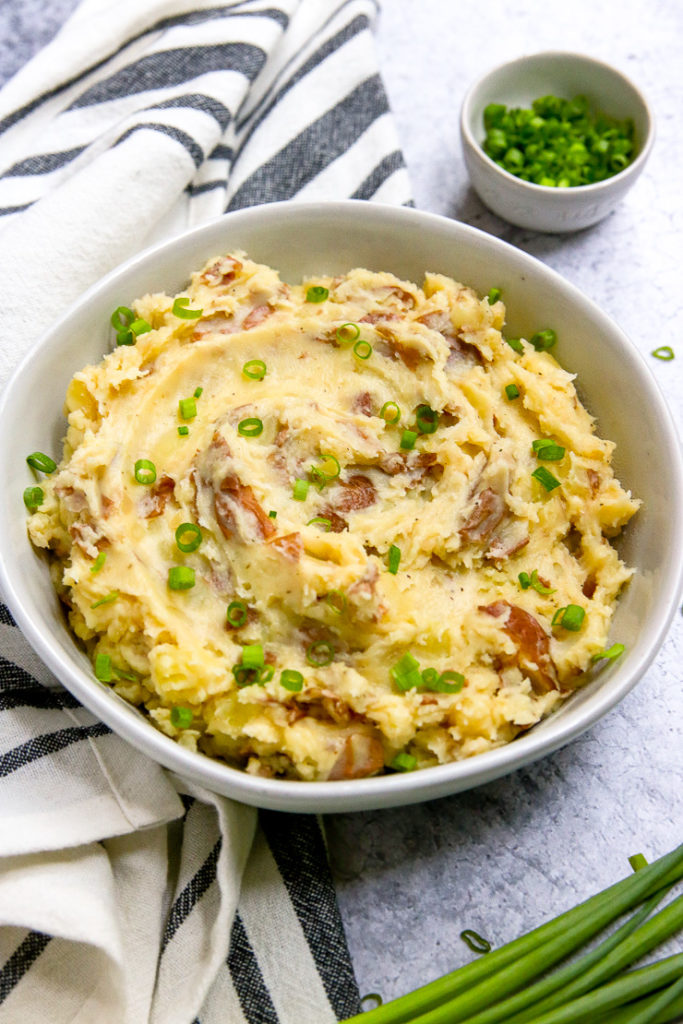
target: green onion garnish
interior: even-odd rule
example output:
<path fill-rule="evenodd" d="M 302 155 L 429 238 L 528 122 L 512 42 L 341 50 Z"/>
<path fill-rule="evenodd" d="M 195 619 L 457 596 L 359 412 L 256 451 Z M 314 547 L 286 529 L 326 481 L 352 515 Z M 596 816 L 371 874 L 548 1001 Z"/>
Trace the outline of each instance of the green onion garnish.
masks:
<path fill-rule="evenodd" d="M 144 459 L 138 459 L 134 465 L 134 477 L 137 482 L 144 485 L 152 485 L 156 480 L 156 467 L 152 461 Z"/>
<path fill-rule="evenodd" d="M 234 628 L 239 628 L 246 623 L 248 615 L 248 605 L 242 600 L 234 600 L 228 605 L 226 617 L 228 624 Z"/>
<path fill-rule="evenodd" d="M 93 564 L 90 568 L 90 572 L 94 574 L 98 573 L 103 567 L 105 563 L 106 559 L 106 553 L 102 551 L 98 553 L 98 554 Z"/>
<path fill-rule="evenodd" d="M 388 572 L 392 574 L 397 574 L 401 558 L 401 552 L 399 547 L 393 544 L 389 548 Z"/>
<path fill-rule="evenodd" d="M 299 501 L 305 501 L 307 496 L 308 491 L 310 484 L 308 480 L 300 479 L 301 478 L 294 480 L 293 489 L 293 499 Z"/>
<path fill-rule="evenodd" d="M 35 512 L 42 504 L 44 500 L 44 491 L 38 486 L 32 486 L 25 489 L 23 493 L 23 499 L 25 506 L 29 512 Z"/>
<path fill-rule="evenodd" d="M 316 466 L 312 466 L 309 471 L 318 489 L 321 491 L 328 482 L 339 477 L 341 471 L 341 467 L 338 459 L 333 455 L 329 453 L 320 453 L 321 462 Z"/>
<path fill-rule="evenodd" d="M 189 420 L 196 417 L 197 413 L 196 401 L 194 397 L 179 399 L 179 413 L 182 419 Z"/>
<path fill-rule="evenodd" d="M 529 581 L 529 585 L 537 592 L 542 595 L 548 595 L 556 592 L 556 590 L 542 584 L 539 578 L 537 569 L 533 569 Z"/>
<path fill-rule="evenodd" d="M 460 937 L 473 952 L 482 954 L 490 952 L 492 947 L 490 942 L 475 931 L 471 929 L 466 929 L 460 933 Z"/>
<path fill-rule="evenodd" d="M 136 337 L 140 335 L 151 331 L 152 328 L 148 321 L 142 318 L 136 318 L 130 325 L 129 329 Z"/>
<path fill-rule="evenodd" d="M 406 652 L 401 658 L 390 670 L 390 675 L 399 690 L 406 691 L 412 688 L 419 688 L 422 683 L 422 676 L 419 669 L 419 662 L 410 653 Z"/>
<path fill-rule="evenodd" d="M 522 590 L 526 590 L 530 588 L 531 584 L 531 578 L 527 572 L 523 571 L 518 574 L 518 578 L 520 586 Z"/>
<path fill-rule="evenodd" d="M 100 599 L 96 601 L 90 605 L 91 609 L 95 609 L 101 606 L 109 604 L 114 602 L 118 599 L 119 595 L 119 591 L 115 590 L 106 595 Z"/>
<path fill-rule="evenodd" d="M 418 406 L 416 413 L 416 422 L 419 431 L 424 434 L 429 434 L 433 433 L 437 430 L 439 418 L 439 413 L 434 410 L 428 405 L 423 404 Z"/>
<path fill-rule="evenodd" d="M 191 589 L 195 584 L 195 569 L 185 566 L 174 566 L 169 569 L 168 576 L 168 586 L 170 590 L 178 591 Z"/>
<path fill-rule="evenodd" d="M 271 509 L 268 513 L 268 517 L 272 519 L 276 519 L 277 517 L 277 511 Z"/>
<path fill-rule="evenodd" d="M 172 309 L 173 316 L 183 319 L 196 319 L 202 316 L 203 309 L 188 309 L 190 300 L 188 297 L 180 297 L 175 299 Z"/>
<path fill-rule="evenodd" d="M 170 714 L 170 720 L 172 725 L 176 728 L 181 729 L 185 729 L 191 726 L 194 717 L 193 712 L 190 708 L 183 706 L 172 706 Z"/>
<path fill-rule="evenodd" d="M 267 371 L 266 363 L 264 361 L 257 359 L 246 361 L 243 366 L 242 371 L 243 375 L 250 379 L 262 381 Z"/>
<path fill-rule="evenodd" d="M 560 485 L 560 481 L 548 470 L 543 465 L 532 472 L 531 476 L 540 482 L 547 492 L 549 492 Z"/>
<path fill-rule="evenodd" d="M 448 693 L 457 693 L 461 691 L 465 682 L 465 677 L 460 673 L 448 670 L 441 673 L 437 681 L 431 688 L 437 692 Z"/>
<path fill-rule="evenodd" d="M 414 448 L 418 435 L 416 431 L 405 429 L 402 433 L 400 444 L 400 448 L 406 450 L 410 450 Z"/>
<path fill-rule="evenodd" d="M 551 439 L 544 438 L 532 441 L 532 448 L 539 460 L 548 461 L 558 461 L 564 457 L 566 449 Z"/>
<path fill-rule="evenodd" d="M 247 669 L 259 669 L 263 668 L 265 664 L 263 648 L 261 644 L 251 644 L 243 646 L 242 653 L 241 664 Z"/>
<path fill-rule="evenodd" d="M 488 294 L 487 298 L 488 298 L 489 305 L 493 305 L 495 303 L 501 298 L 502 293 L 501 288 L 493 287 Z"/>
<path fill-rule="evenodd" d="M 558 625 L 567 630 L 576 632 L 580 630 L 586 613 L 582 607 L 574 604 L 569 604 L 568 606 L 558 609 L 552 620 L 551 625 Z"/>
<path fill-rule="evenodd" d="M 360 336 L 360 327 L 355 323 L 349 322 L 342 325 L 336 329 L 336 339 L 342 344 L 346 344 L 357 341 Z"/>
<path fill-rule="evenodd" d="M 200 545 L 202 541 L 202 533 L 200 528 L 194 523 L 187 522 L 182 524 L 176 529 L 175 534 L 176 544 L 180 551 L 187 553 L 195 551 Z"/>
<path fill-rule="evenodd" d="M 128 681 L 135 682 L 139 682 L 139 676 L 133 673 L 125 671 L 113 665 L 112 669 L 114 674 L 116 678 Z"/>
<path fill-rule="evenodd" d="M 275 671 L 274 665 L 265 664 L 262 668 L 258 670 L 256 681 L 258 685 L 265 685 L 265 683 L 271 681 L 274 675 Z"/>
<path fill-rule="evenodd" d="M 117 332 L 116 337 L 116 342 L 117 346 L 131 346 L 135 344 L 135 338 L 131 329 Z"/>
<path fill-rule="evenodd" d="M 239 663 L 232 667 L 232 672 L 239 687 L 241 687 L 254 684 L 257 680 L 254 671 Z"/>
<path fill-rule="evenodd" d="M 517 338 L 505 338 L 507 344 L 515 351 L 519 353 L 523 353 L 524 349 L 521 339 Z"/>
<path fill-rule="evenodd" d="M 648 866 L 648 861 L 642 853 L 636 854 L 628 857 L 628 861 L 634 872 L 641 870 Z"/>
<path fill-rule="evenodd" d="M 541 331 L 534 333 L 530 339 L 530 342 L 537 351 L 546 351 L 552 347 L 557 341 L 557 336 L 555 331 L 551 329 L 546 329 Z"/>
<path fill-rule="evenodd" d="M 401 752 L 396 755 L 390 763 L 390 767 L 394 770 L 403 772 L 407 771 L 411 771 L 415 769 L 417 765 L 417 759 L 416 757 L 405 752 Z"/>
<path fill-rule="evenodd" d="M 332 590 L 326 594 L 325 599 L 327 604 L 334 613 L 338 615 L 342 615 L 346 609 L 346 597 L 342 591 L 338 590 Z"/>
<path fill-rule="evenodd" d="M 240 421 L 237 428 L 238 434 L 244 437 L 257 437 L 262 433 L 264 428 L 262 420 L 254 417 L 250 417 Z"/>
<path fill-rule="evenodd" d="M 189 436 L 189 427 L 186 425 L 182 425 L 177 428 L 178 435 L 183 436 Z"/>
<path fill-rule="evenodd" d="M 112 682 L 112 669 L 111 656 L 103 653 L 97 653 L 95 657 L 94 668 L 95 675 L 97 679 L 103 682 Z"/>
<path fill-rule="evenodd" d="M 519 397 L 520 393 L 519 389 L 516 384 L 512 383 L 505 386 L 505 393 L 509 401 L 511 401 Z"/>
<path fill-rule="evenodd" d="M 306 525 L 311 526 L 317 525 L 322 527 L 325 531 L 329 531 L 332 525 L 331 520 L 325 517 L 320 516 L 316 516 L 308 521 Z"/>
<path fill-rule="evenodd" d="M 111 318 L 111 322 L 117 331 L 116 338 L 117 345 L 133 345 L 138 335 L 151 331 L 152 327 L 147 321 L 141 318 L 135 318 L 133 311 L 125 307 L 118 307 Z"/>
<path fill-rule="evenodd" d="M 110 318 L 110 322 L 113 328 L 118 332 L 128 330 L 130 326 L 135 319 L 135 314 L 129 307 L 121 306 L 115 309 Z"/>
<path fill-rule="evenodd" d="M 354 344 L 353 350 L 355 355 L 362 360 L 367 360 L 372 353 L 373 349 L 369 342 L 361 339 Z"/>
<path fill-rule="evenodd" d="M 439 673 L 434 667 L 429 667 L 421 671 L 422 679 L 422 688 L 429 690 L 433 689 L 439 678 Z"/>
<path fill-rule="evenodd" d="M 614 643 L 609 649 L 601 651 L 593 655 L 591 659 L 594 662 L 605 659 L 610 660 L 614 660 L 624 653 L 625 649 L 625 645 L 621 643 Z"/>
<path fill-rule="evenodd" d="M 286 669 L 281 672 L 279 682 L 282 687 L 291 692 L 298 692 L 302 690 L 304 678 L 302 674 L 296 670 Z"/>
<path fill-rule="evenodd" d="M 197 399 L 198 398 L 202 395 L 203 391 L 203 387 L 199 386 L 194 390 L 193 397 Z"/>
<path fill-rule="evenodd" d="M 380 417 L 383 418 L 388 425 L 392 425 L 398 423 L 401 417 L 401 413 L 400 408 L 396 402 L 390 401 L 385 402 L 380 411 Z"/>
<path fill-rule="evenodd" d="M 661 346 L 651 352 L 651 355 L 663 361 L 672 361 L 675 357 L 675 353 L 671 346 Z"/>
<path fill-rule="evenodd" d="M 55 471 L 57 467 L 56 462 L 49 456 L 41 452 L 34 452 L 26 457 L 26 461 L 30 467 L 44 473 L 49 474 Z"/>
<path fill-rule="evenodd" d="M 308 288 L 306 295 L 306 301 L 310 303 L 320 303 L 326 300 L 329 295 L 329 291 L 326 287 L 320 286 L 312 286 Z"/>
<path fill-rule="evenodd" d="M 331 663 L 334 657 L 335 649 L 333 645 L 326 641 L 318 641 L 310 644 L 306 651 L 306 658 L 309 664 L 318 667 L 323 667 Z"/>

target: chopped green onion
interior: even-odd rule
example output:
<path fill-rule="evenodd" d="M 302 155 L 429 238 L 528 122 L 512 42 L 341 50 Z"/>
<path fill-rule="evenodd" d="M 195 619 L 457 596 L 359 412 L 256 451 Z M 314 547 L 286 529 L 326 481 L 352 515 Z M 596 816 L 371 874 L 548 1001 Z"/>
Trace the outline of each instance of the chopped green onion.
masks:
<path fill-rule="evenodd" d="M 232 672 L 239 687 L 242 687 L 253 684 L 258 681 L 255 675 L 255 670 L 249 669 L 242 664 L 238 663 L 232 667 Z"/>
<path fill-rule="evenodd" d="M 112 682 L 112 669 L 111 656 L 103 653 L 97 653 L 95 657 L 94 668 L 95 675 L 97 679 L 103 682 Z"/>
<path fill-rule="evenodd" d="M 564 629 L 575 632 L 580 630 L 586 613 L 582 607 L 574 604 L 569 605 L 559 609 L 553 617 L 551 624 L 553 626 L 558 624 Z"/>
<path fill-rule="evenodd" d="M 25 489 L 23 493 L 23 499 L 25 506 L 29 512 L 35 512 L 42 504 L 44 500 L 44 492 L 42 488 L 38 486 L 32 486 Z"/>
<path fill-rule="evenodd" d="M 460 933 L 460 937 L 473 952 L 483 954 L 490 952 L 492 947 L 490 942 L 475 931 L 471 929 L 466 929 Z"/>
<path fill-rule="evenodd" d="M 341 466 L 339 460 L 333 455 L 329 453 L 320 453 L 321 462 L 317 466 L 311 467 L 310 473 L 315 477 L 324 480 L 323 487 L 326 482 L 338 478 L 341 472 Z"/>
<path fill-rule="evenodd" d="M 537 351 L 547 351 L 557 342 L 557 336 L 555 331 L 551 329 L 546 329 L 541 331 L 534 333 L 530 339 L 530 342 Z"/>
<path fill-rule="evenodd" d="M 390 766 L 393 770 L 402 772 L 415 770 L 417 763 L 417 759 L 416 757 L 405 752 L 401 752 L 392 759 Z"/>
<path fill-rule="evenodd" d="M 116 342 L 117 346 L 131 346 L 135 344 L 135 337 L 131 329 L 117 332 L 116 337 Z"/>
<path fill-rule="evenodd" d="M 487 296 L 489 305 L 493 305 L 501 298 L 502 292 L 500 288 L 494 287 L 493 286 Z"/>
<path fill-rule="evenodd" d="M 196 417 L 197 413 L 196 401 L 194 397 L 179 399 L 179 413 L 182 419 L 189 420 Z"/>
<path fill-rule="evenodd" d="M 309 664 L 318 667 L 323 667 L 331 663 L 334 657 L 335 649 L 333 645 L 326 641 L 318 641 L 310 644 L 306 651 L 306 658 Z"/>
<path fill-rule="evenodd" d="M 199 385 L 195 390 L 193 394 L 193 397 L 197 399 L 201 396 L 203 392 L 203 388 Z"/>
<path fill-rule="evenodd" d="M 505 393 L 509 401 L 511 401 L 519 397 L 520 393 L 519 389 L 516 384 L 512 383 L 505 386 Z"/>
<path fill-rule="evenodd" d="M 49 474 L 55 471 L 57 467 L 57 463 L 49 456 L 41 452 L 34 452 L 26 457 L 26 461 L 30 467 L 44 473 Z"/>
<path fill-rule="evenodd" d="M 293 486 L 293 499 L 299 501 L 305 501 L 307 496 L 308 491 L 310 484 L 308 480 L 300 479 L 295 479 Z"/>
<path fill-rule="evenodd" d="M 266 363 L 264 361 L 257 359 L 246 361 L 243 366 L 242 371 L 243 375 L 250 379 L 262 381 L 267 371 Z"/>
<path fill-rule="evenodd" d="M 526 590 L 530 588 L 531 584 L 531 578 L 527 572 L 524 571 L 519 573 L 518 578 L 520 586 L 522 590 Z"/>
<path fill-rule="evenodd" d="M 131 323 L 129 329 L 132 334 L 136 337 L 140 335 L 151 331 L 152 328 L 148 321 L 142 318 L 138 318 Z"/>
<path fill-rule="evenodd" d="M 177 431 L 179 436 L 189 436 L 189 427 L 186 425 L 178 426 Z"/>
<path fill-rule="evenodd" d="M 400 448 L 406 450 L 410 450 L 414 448 L 418 435 L 416 431 L 405 429 L 402 433 L 400 444 Z"/>
<path fill-rule="evenodd" d="M 428 667 L 422 671 L 421 675 L 422 677 L 422 687 L 428 690 L 432 690 L 439 680 L 439 672 L 433 667 Z"/>
<path fill-rule="evenodd" d="M 125 671 L 113 665 L 113 672 L 116 677 L 120 679 L 132 682 L 139 682 L 139 676 L 133 673 Z"/>
<path fill-rule="evenodd" d="M 614 660 L 624 653 L 625 649 L 625 645 L 621 643 L 614 643 L 609 649 L 598 652 L 592 656 L 591 661 L 595 662 L 603 659 L 610 660 Z"/>
<path fill-rule="evenodd" d="M 457 693 L 461 691 L 465 683 L 465 677 L 460 673 L 448 670 L 441 673 L 437 682 L 431 688 L 437 692 L 448 693 Z"/>
<path fill-rule="evenodd" d="M 560 485 L 560 481 L 548 470 L 542 466 L 532 472 L 531 476 L 540 482 L 545 489 L 545 490 L 549 492 Z"/>
<path fill-rule="evenodd" d="M 115 590 L 106 595 L 100 599 L 96 601 L 90 605 L 91 609 L 95 609 L 101 606 L 109 604 L 114 602 L 118 599 L 119 595 L 119 591 Z"/>
<path fill-rule="evenodd" d="M 389 548 L 388 572 L 395 575 L 397 574 L 401 558 L 401 552 L 399 547 L 393 544 Z"/>
<path fill-rule="evenodd" d="M 398 423 L 401 417 L 401 413 L 400 408 L 396 402 L 390 401 L 385 402 L 380 411 L 380 417 L 383 418 L 388 425 L 392 425 Z"/>
<path fill-rule="evenodd" d="M 331 520 L 325 517 L 320 516 L 316 516 L 308 521 L 306 525 L 310 526 L 317 525 L 321 526 L 325 531 L 329 531 L 332 525 Z"/>
<path fill-rule="evenodd" d="M 172 309 L 173 316 L 183 319 L 196 319 L 202 316 L 203 309 L 188 309 L 190 300 L 188 297 L 180 297 L 175 299 Z"/>
<path fill-rule="evenodd" d="M 634 872 L 641 870 L 648 866 L 648 861 L 642 853 L 640 853 L 629 856 L 628 861 Z"/>
<path fill-rule="evenodd" d="M 242 600 L 234 600 L 228 605 L 226 617 L 228 624 L 234 628 L 239 628 L 246 623 L 248 616 L 248 605 Z"/>
<path fill-rule="evenodd" d="M 425 434 L 429 434 L 433 433 L 437 430 L 439 418 L 439 413 L 434 410 L 428 405 L 423 404 L 418 406 L 416 413 L 416 421 L 419 432 Z"/>
<path fill-rule="evenodd" d="M 521 339 L 517 338 L 505 338 L 507 344 L 515 351 L 519 353 L 523 353 L 524 349 Z"/>
<path fill-rule="evenodd" d="M 259 436 L 263 431 L 264 427 L 261 419 L 253 417 L 249 417 L 239 422 L 237 429 L 239 435 L 250 438 Z"/>
<path fill-rule="evenodd" d="M 169 589 L 176 591 L 191 589 L 195 584 L 195 569 L 185 566 L 174 566 L 169 569 L 168 578 L 168 585 Z"/>
<path fill-rule="evenodd" d="M 152 485 L 156 480 L 156 468 L 153 462 L 145 459 L 138 459 L 134 465 L 134 477 L 137 482 L 144 485 Z"/>
<path fill-rule="evenodd" d="M 118 333 L 129 329 L 131 324 L 135 319 L 135 314 L 129 307 L 121 306 L 115 309 L 110 318 L 110 322 L 112 326 Z"/>
<path fill-rule="evenodd" d="M 564 457 L 566 449 L 551 439 L 544 438 L 532 441 L 532 448 L 539 460 L 550 461 L 558 461 Z"/>
<path fill-rule="evenodd" d="M 263 648 L 261 644 L 249 644 L 242 647 L 242 653 L 241 664 L 248 669 L 260 669 L 264 667 L 265 662 Z"/>
<path fill-rule="evenodd" d="M 308 288 L 306 295 L 306 301 L 310 303 L 320 303 L 326 300 L 329 295 L 329 291 L 326 287 L 320 286 L 312 286 Z"/>
<path fill-rule="evenodd" d="M 346 597 L 342 591 L 338 590 L 332 590 L 326 594 L 325 601 L 333 612 L 338 615 L 342 615 L 346 609 Z"/>
<path fill-rule="evenodd" d="M 401 658 L 390 670 L 390 675 L 399 690 L 406 691 L 412 688 L 419 688 L 422 683 L 422 676 L 419 669 L 419 662 L 411 654 L 407 652 Z"/>
<path fill-rule="evenodd" d="M 172 725 L 176 728 L 181 729 L 185 729 L 191 726 L 194 716 L 193 712 L 190 708 L 182 706 L 172 706 L 170 714 L 170 720 Z"/>
<path fill-rule="evenodd" d="M 296 670 L 286 669 L 281 671 L 279 682 L 282 687 L 291 692 L 301 692 L 304 679 L 303 674 Z"/>
<path fill-rule="evenodd" d="M 538 570 L 534 569 L 531 574 L 529 585 L 541 595 L 548 595 L 556 592 L 556 590 L 544 585 L 540 580 L 538 574 Z"/>
<path fill-rule="evenodd" d="M 277 517 L 277 511 L 273 510 L 272 510 L 268 512 L 268 517 L 272 519 L 276 519 Z"/>
<path fill-rule="evenodd" d="M 265 685 L 265 683 L 271 681 L 274 676 L 275 670 L 274 666 L 270 664 L 265 664 L 262 668 L 258 670 L 256 681 L 258 685 Z"/>
<path fill-rule="evenodd" d="M 94 574 L 98 573 L 103 567 L 105 563 L 106 559 L 106 553 L 102 551 L 98 553 L 98 554 L 93 564 L 90 568 L 90 572 Z"/>
<path fill-rule="evenodd" d="M 359 359 L 366 360 L 369 358 L 372 353 L 373 349 L 369 342 L 361 339 L 355 343 L 353 349 L 354 353 Z"/>
<path fill-rule="evenodd" d="M 175 535 L 176 543 L 179 550 L 185 553 L 189 553 L 195 551 L 200 545 L 202 541 L 202 534 L 201 530 L 197 525 L 190 522 L 182 523 L 176 530 Z"/>
<path fill-rule="evenodd" d="M 360 336 L 360 327 L 355 323 L 349 322 L 342 325 L 336 329 L 336 339 L 342 344 L 346 344 L 357 341 Z"/>
<path fill-rule="evenodd" d="M 651 352 L 651 355 L 663 361 L 672 361 L 675 357 L 675 353 L 671 346 L 661 346 Z"/>

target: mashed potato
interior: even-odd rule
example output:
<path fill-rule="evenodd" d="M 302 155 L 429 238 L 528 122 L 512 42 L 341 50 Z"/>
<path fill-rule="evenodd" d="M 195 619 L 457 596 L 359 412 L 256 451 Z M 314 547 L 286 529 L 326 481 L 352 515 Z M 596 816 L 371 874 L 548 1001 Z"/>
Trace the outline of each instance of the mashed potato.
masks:
<path fill-rule="evenodd" d="M 501 334 L 505 309 L 446 277 L 428 273 L 422 286 L 363 269 L 290 287 L 272 270 L 238 253 L 217 258 L 194 276 L 180 303 L 163 294 L 147 295 L 134 304 L 144 332 L 74 376 L 67 395 L 68 430 L 62 463 L 45 481 L 45 499 L 28 522 L 32 542 L 50 550 L 53 575 L 74 632 L 92 656 L 98 679 L 147 712 L 155 726 L 182 744 L 263 775 L 311 780 L 364 777 L 391 768 L 407 770 L 465 758 L 508 742 L 545 716 L 579 685 L 592 657 L 604 649 L 615 599 L 630 574 L 610 542 L 638 508 L 609 468 L 613 444 L 598 437 L 568 375 L 539 342 L 509 344 Z"/>

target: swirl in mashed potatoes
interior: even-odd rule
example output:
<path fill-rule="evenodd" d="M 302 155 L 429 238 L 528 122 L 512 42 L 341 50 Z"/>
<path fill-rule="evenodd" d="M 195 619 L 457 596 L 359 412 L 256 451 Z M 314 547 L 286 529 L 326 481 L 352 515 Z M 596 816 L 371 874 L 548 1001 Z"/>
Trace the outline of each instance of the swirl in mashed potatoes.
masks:
<path fill-rule="evenodd" d="M 68 431 L 61 465 L 45 482 L 45 500 L 28 522 L 32 542 L 49 550 L 53 577 L 73 630 L 100 669 L 97 674 L 177 742 L 258 774 L 309 780 L 365 777 L 392 768 L 420 768 L 468 757 L 508 742 L 552 711 L 578 685 L 593 656 L 604 649 L 616 597 L 630 574 L 610 542 L 639 506 L 615 479 L 610 464 L 614 444 L 595 435 L 593 420 L 578 400 L 571 378 L 550 355 L 524 340 L 515 349 L 503 338 L 504 307 L 439 274 L 427 274 L 422 286 L 358 268 L 336 279 L 321 277 L 290 288 L 273 270 L 238 253 L 217 258 L 192 277 L 185 309 L 202 311 L 193 319 L 178 317 L 166 294 L 145 295 L 133 308 L 153 328 L 75 375 L 67 394 Z M 550 461 L 533 441 L 552 440 Z"/>

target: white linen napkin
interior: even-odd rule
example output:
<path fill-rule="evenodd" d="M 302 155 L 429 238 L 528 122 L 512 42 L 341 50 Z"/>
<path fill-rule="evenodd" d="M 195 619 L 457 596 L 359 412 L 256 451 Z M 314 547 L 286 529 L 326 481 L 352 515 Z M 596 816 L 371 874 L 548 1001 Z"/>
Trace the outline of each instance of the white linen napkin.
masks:
<path fill-rule="evenodd" d="M 357 993 L 317 822 L 315 818 L 262 812 L 258 827 L 256 812 L 177 779 L 124 743 L 61 688 L 22 638 L 7 609 L 0 610 L 0 1024 L 329 1024 L 358 1011 Z M 370 28 L 376 9 L 372 0 L 247 0 L 220 4 L 217 0 L 84 0 L 59 35 L 0 92 L 0 279 L 3 283 L 3 330 L 0 339 L 0 385 L 31 343 L 97 278 L 143 247 L 229 210 L 279 199 L 359 198 L 410 203 L 408 181 L 374 56 Z"/>

